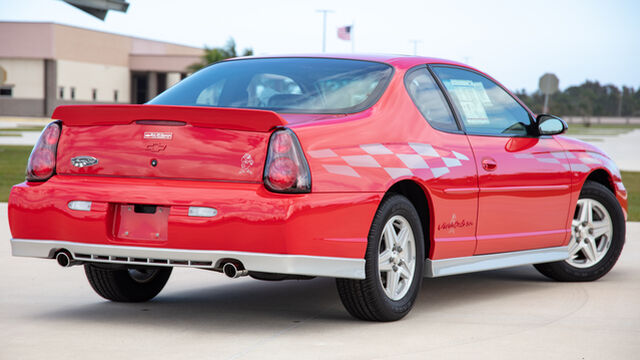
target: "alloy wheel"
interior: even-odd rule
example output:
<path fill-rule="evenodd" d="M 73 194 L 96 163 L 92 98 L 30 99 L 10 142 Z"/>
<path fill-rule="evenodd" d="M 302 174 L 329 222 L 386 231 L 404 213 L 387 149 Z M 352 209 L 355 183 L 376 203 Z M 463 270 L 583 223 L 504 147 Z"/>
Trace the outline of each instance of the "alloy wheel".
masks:
<path fill-rule="evenodd" d="M 407 219 L 399 215 L 395 215 L 388 220 L 383 229 L 379 242 L 379 254 L 378 259 L 379 279 L 386 296 L 392 300 L 396 301 L 401 299 L 407 294 L 412 283 L 416 267 L 416 246 L 413 231 Z"/>
<path fill-rule="evenodd" d="M 602 260 L 608 251 L 610 247 L 613 234 L 613 224 L 610 216 L 604 205 L 595 199 L 587 198 L 583 198 L 578 201 L 572 224 L 572 229 L 571 240 L 569 244 L 569 258 L 565 261 L 576 268 L 585 268 L 593 266 Z"/>

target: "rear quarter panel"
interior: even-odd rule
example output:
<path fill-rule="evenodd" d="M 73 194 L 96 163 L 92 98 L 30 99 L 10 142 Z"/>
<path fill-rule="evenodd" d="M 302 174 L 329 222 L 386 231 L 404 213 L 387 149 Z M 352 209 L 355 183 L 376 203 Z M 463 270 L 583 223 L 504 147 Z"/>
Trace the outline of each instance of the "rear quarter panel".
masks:
<path fill-rule="evenodd" d="M 475 234 L 477 203 L 477 181 L 473 154 L 465 135 L 440 132 L 431 128 L 410 99 L 404 87 L 404 71 L 397 70 L 387 90 L 376 105 L 364 112 L 340 117 L 290 125 L 298 136 L 309 164 L 312 176 L 312 191 L 321 193 L 366 192 L 384 193 L 395 184 L 404 180 L 414 181 L 423 189 L 429 204 L 429 237 L 432 243 L 429 255 L 430 259 L 472 255 L 475 248 Z"/>

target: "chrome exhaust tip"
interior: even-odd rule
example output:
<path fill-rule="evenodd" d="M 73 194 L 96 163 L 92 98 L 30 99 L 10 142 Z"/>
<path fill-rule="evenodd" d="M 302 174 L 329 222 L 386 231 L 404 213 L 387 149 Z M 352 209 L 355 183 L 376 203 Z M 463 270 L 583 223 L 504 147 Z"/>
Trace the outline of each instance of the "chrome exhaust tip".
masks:
<path fill-rule="evenodd" d="M 237 278 L 248 275 L 248 270 L 245 270 L 241 263 L 228 262 L 224 264 L 222 268 L 223 272 L 227 277 L 232 278 Z"/>
<path fill-rule="evenodd" d="M 66 250 L 61 250 L 56 254 L 55 258 L 58 264 L 63 267 L 69 267 L 77 264 L 77 262 L 73 260 L 73 258 L 70 253 Z"/>

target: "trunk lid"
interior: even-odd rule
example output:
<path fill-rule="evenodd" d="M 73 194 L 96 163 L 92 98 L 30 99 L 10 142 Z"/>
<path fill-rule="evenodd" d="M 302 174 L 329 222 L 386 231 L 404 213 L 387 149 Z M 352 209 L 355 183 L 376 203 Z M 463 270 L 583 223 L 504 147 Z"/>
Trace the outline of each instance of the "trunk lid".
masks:
<path fill-rule="evenodd" d="M 63 124 L 57 155 L 57 174 L 85 175 L 226 181 L 261 182 L 269 138 L 273 128 L 287 124 L 278 114 L 269 111 L 238 109 L 153 105 L 91 105 L 87 106 L 62 106 L 57 108 L 52 117 L 61 120 Z M 83 166 L 94 162 L 91 158 L 98 160 L 94 165 Z"/>

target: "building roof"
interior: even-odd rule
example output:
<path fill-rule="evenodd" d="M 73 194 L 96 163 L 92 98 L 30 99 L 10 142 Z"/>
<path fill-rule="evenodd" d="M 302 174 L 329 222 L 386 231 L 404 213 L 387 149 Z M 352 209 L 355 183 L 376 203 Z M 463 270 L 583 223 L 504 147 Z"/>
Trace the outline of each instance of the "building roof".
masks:
<path fill-rule="evenodd" d="M 129 67 L 133 70 L 174 71 L 184 71 L 188 65 L 198 61 L 204 49 L 194 47 L 92 30 L 61 24 L 42 22 L 0 22 L 0 58 L 21 58 L 67 60 Z"/>

